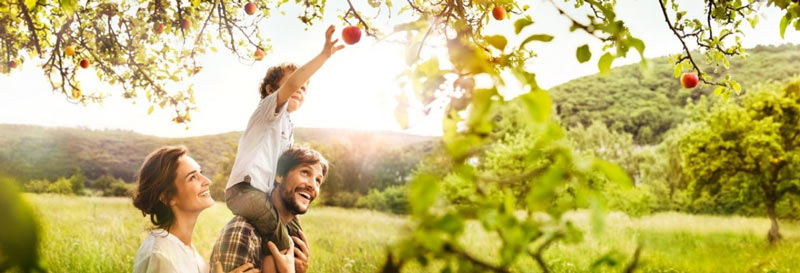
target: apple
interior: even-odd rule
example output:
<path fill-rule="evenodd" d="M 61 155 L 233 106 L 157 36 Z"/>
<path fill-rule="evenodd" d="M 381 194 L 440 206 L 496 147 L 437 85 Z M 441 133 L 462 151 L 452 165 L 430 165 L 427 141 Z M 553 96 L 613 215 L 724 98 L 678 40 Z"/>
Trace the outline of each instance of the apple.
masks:
<path fill-rule="evenodd" d="M 497 20 L 502 20 L 504 19 L 506 15 L 506 11 L 503 7 L 499 6 L 495 6 L 492 11 L 492 13 L 493 17 Z"/>
<path fill-rule="evenodd" d="M 162 33 L 165 27 L 166 26 L 162 23 L 155 23 L 153 31 L 157 34 L 158 34 Z"/>
<path fill-rule="evenodd" d="M 693 88 L 698 85 L 699 80 L 697 74 L 693 72 L 689 73 L 683 73 L 681 77 L 681 83 L 682 87 L 687 88 Z"/>
<path fill-rule="evenodd" d="M 245 11 L 248 15 L 252 15 L 256 12 L 257 8 L 255 4 L 251 2 L 248 2 L 245 6 Z"/>
<path fill-rule="evenodd" d="M 259 61 L 262 60 L 265 54 L 261 49 L 257 49 L 254 53 L 254 56 L 255 60 Z"/>
<path fill-rule="evenodd" d="M 344 28 L 342 32 L 342 38 L 345 43 L 352 45 L 360 41 L 361 35 L 361 29 L 356 26 L 349 26 L 345 28 Z"/>
<path fill-rule="evenodd" d="M 73 56 L 75 54 L 75 50 L 73 46 L 70 45 L 65 47 L 64 52 L 66 56 Z"/>
<path fill-rule="evenodd" d="M 14 69 L 18 67 L 18 62 L 17 64 L 16 60 L 13 60 L 9 62 L 9 67 L 12 69 Z"/>
<path fill-rule="evenodd" d="M 191 21 L 185 18 L 181 20 L 181 26 L 183 29 L 187 29 L 191 27 L 192 24 Z"/>
<path fill-rule="evenodd" d="M 81 59 L 79 64 L 80 64 L 81 67 L 85 69 L 86 68 L 88 68 L 90 63 L 89 60 L 85 59 Z"/>

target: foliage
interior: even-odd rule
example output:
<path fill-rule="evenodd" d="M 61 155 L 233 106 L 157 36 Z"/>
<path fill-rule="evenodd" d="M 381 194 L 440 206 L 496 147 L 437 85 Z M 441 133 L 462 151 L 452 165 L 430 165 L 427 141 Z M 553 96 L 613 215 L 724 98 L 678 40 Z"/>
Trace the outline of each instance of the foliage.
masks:
<path fill-rule="evenodd" d="M 408 212 L 407 186 L 403 185 L 393 185 L 380 190 L 376 189 L 371 189 L 368 194 L 359 198 L 356 204 L 356 207 L 389 212 L 400 214 L 404 214 Z"/>
<path fill-rule="evenodd" d="M 48 185 L 47 192 L 47 193 L 51 193 L 69 195 L 75 194 L 73 191 L 73 184 L 71 180 L 62 177 L 58 179 L 54 182 Z"/>
<path fill-rule="evenodd" d="M 3 218 L 3 228 L 0 234 L 0 272 L 10 271 L 15 272 L 45 272 L 40 263 L 40 251 L 41 229 L 38 221 L 33 210 L 26 200 L 24 200 L 18 190 L 16 181 L 0 173 L 0 214 Z"/>
<path fill-rule="evenodd" d="M 133 197 L 133 192 L 135 189 L 135 185 L 128 184 L 121 180 L 117 180 L 113 182 L 107 190 L 103 191 L 103 196 L 129 197 Z"/>
<path fill-rule="evenodd" d="M 45 179 L 40 179 L 36 180 L 30 180 L 27 182 L 23 184 L 22 190 L 26 192 L 37 193 L 43 193 L 47 192 L 47 190 L 51 182 Z"/>
<path fill-rule="evenodd" d="M 793 82 L 785 86 L 777 83 L 765 84 L 742 98 L 741 105 L 732 103 L 720 105 L 714 108 L 699 126 L 695 127 L 682 138 L 680 144 L 686 172 L 692 179 L 691 187 L 694 197 L 704 203 L 712 202 L 716 199 L 731 199 L 739 202 L 726 201 L 721 203 L 747 206 L 757 206 L 763 204 L 772 223 L 768 238 L 774 242 L 781 238 L 778 228 L 775 206 L 784 196 L 800 194 L 797 174 L 800 160 L 800 130 L 797 126 L 800 121 L 800 82 L 795 78 Z"/>

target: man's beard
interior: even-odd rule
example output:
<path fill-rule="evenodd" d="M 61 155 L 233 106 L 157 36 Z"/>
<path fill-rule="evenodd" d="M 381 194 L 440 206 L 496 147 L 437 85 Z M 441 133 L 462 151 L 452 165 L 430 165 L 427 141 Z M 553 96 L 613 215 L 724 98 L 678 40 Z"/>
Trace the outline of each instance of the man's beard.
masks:
<path fill-rule="evenodd" d="M 278 187 L 280 198 L 283 203 L 285 208 L 291 213 L 295 215 L 301 215 L 305 213 L 308 209 L 302 209 L 297 203 L 294 197 L 294 192 L 286 188 L 285 183 L 280 183 Z"/>

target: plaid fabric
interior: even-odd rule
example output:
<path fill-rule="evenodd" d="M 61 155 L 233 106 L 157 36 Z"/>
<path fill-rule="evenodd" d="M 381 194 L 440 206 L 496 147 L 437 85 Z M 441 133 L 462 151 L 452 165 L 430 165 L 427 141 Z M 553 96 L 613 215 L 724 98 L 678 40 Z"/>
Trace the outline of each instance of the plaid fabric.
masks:
<path fill-rule="evenodd" d="M 229 272 L 246 263 L 252 263 L 256 269 L 260 269 L 263 257 L 261 245 L 262 241 L 261 238 L 253 226 L 246 222 L 245 218 L 236 215 L 224 228 L 218 238 L 213 248 L 210 260 L 210 268 L 214 269 L 217 261 L 221 262 L 224 272 Z"/>

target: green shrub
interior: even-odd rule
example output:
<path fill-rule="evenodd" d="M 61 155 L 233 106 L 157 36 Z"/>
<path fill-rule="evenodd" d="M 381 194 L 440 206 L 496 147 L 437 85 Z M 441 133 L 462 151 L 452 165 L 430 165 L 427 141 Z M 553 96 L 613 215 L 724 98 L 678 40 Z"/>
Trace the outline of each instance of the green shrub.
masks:
<path fill-rule="evenodd" d="M 70 195 L 73 194 L 73 185 L 71 180 L 63 177 L 52 183 L 50 184 L 49 185 L 47 189 L 47 193 L 51 193 L 60 194 Z"/>
<path fill-rule="evenodd" d="M 103 191 L 103 195 L 106 196 L 129 197 L 132 196 L 134 186 L 126 183 L 121 180 L 116 180 L 118 181 L 113 182 L 108 189 Z"/>
<path fill-rule="evenodd" d="M 342 191 L 343 192 L 336 192 L 331 195 L 326 196 L 324 202 L 325 200 L 325 205 L 349 208 L 355 207 L 358 200 L 360 196 L 358 193 Z"/>
<path fill-rule="evenodd" d="M 400 214 L 404 214 L 408 212 L 407 187 L 404 185 L 396 185 L 385 188 L 383 191 L 380 191 L 373 189 L 366 195 L 359 198 L 356 207 L 389 212 Z"/>
<path fill-rule="evenodd" d="M 48 188 L 51 183 L 50 181 L 46 179 L 41 179 L 43 180 L 31 180 L 26 183 L 23 185 L 23 189 L 25 192 L 40 193 L 44 193 L 48 191 Z"/>

